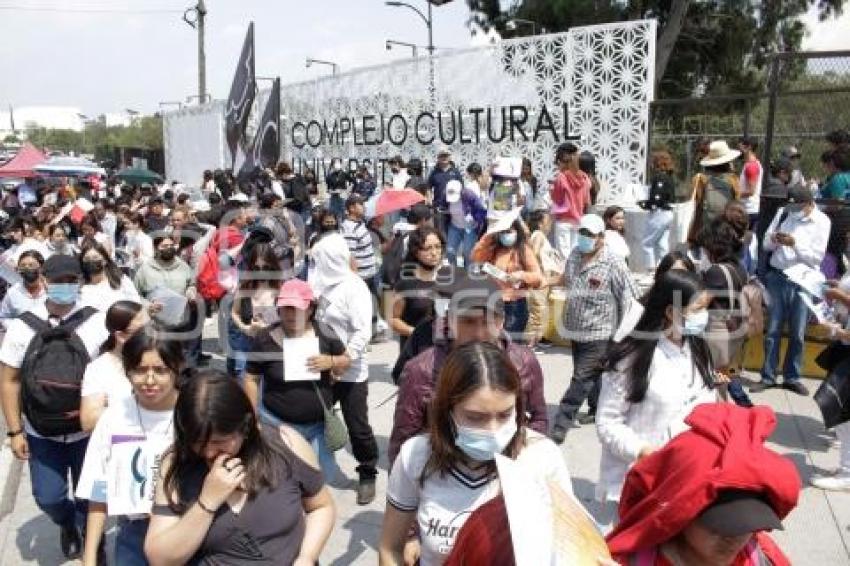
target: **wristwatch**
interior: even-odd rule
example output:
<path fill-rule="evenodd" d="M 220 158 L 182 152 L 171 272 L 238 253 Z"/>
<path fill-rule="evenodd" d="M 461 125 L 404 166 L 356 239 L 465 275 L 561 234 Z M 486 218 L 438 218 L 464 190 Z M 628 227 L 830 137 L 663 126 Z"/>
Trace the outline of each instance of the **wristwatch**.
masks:
<path fill-rule="evenodd" d="M 8 438 L 12 438 L 21 434 L 25 431 L 21 429 L 14 431 L 9 431 L 5 434 Z"/>

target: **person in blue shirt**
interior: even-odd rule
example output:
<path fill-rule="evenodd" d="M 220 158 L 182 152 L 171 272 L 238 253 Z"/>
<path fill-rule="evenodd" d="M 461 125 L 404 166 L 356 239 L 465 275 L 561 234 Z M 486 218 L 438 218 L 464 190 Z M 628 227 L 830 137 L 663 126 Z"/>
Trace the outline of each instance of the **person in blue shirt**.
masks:
<path fill-rule="evenodd" d="M 461 174 L 451 159 L 451 152 L 447 149 L 443 149 L 438 152 L 436 165 L 428 177 L 428 185 L 432 194 L 432 201 L 437 215 L 435 224 L 444 234 L 448 223 L 448 204 L 446 200 L 446 186 L 450 180 L 456 180 L 463 183 L 463 179 Z"/>
<path fill-rule="evenodd" d="M 821 198 L 828 199 L 847 199 L 850 194 L 850 149 L 846 148 L 838 148 L 824 152 L 821 157 L 821 161 L 827 173 L 827 177 L 820 191 Z"/>

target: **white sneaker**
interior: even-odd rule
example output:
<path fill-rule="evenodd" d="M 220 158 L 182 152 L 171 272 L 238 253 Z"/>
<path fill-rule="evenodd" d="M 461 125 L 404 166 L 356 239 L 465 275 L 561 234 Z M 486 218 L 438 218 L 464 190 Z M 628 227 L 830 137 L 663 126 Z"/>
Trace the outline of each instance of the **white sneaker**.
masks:
<path fill-rule="evenodd" d="M 841 472 L 831 476 L 816 476 L 811 478 L 811 485 L 820 489 L 832 491 L 850 491 L 850 472 L 846 471 Z"/>

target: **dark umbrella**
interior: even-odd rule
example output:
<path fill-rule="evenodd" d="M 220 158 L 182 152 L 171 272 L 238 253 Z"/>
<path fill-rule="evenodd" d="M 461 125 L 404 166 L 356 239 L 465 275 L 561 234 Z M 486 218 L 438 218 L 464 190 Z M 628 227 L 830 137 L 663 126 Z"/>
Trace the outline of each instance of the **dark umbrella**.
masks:
<path fill-rule="evenodd" d="M 162 177 L 158 174 L 147 169 L 137 168 L 127 168 L 118 172 L 115 176 L 117 178 L 127 182 L 136 184 L 151 183 L 162 183 Z"/>

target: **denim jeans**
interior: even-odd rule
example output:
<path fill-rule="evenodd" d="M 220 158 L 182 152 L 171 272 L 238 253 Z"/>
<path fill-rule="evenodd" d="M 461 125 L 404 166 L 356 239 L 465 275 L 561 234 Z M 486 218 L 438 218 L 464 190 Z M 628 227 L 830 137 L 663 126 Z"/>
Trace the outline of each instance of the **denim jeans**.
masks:
<path fill-rule="evenodd" d="M 306 424 L 301 424 L 285 422 L 274 415 L 260 405 L 260 417 L 262 421 L 273 426 L 279 426 L 284 424 L 298 431 L 312 447 L 317 456 L 325 481 L 330 482 L 334 480 L 337 475 L 338 468 L 333 453 L 329 451 L 326 445 L 324 435 L 324 422 L 322 421 L 316 423 Z"/>
<path fill-rule="evenodd" d="M 28 461 L 33 495 L 37 505 L 55 524 L 62 526 L 72 524 L 75 520 L 80 530 L 85 528 L 88 503 L 84 500 L 74 499 L 73 495 L 80 475 L 88 443 L 88 437 L 72 443 L 64 443 L 37 437 L 27 434 L 30 456 Z M 70 487 L 67 479 L 70 471 L 72 484 Z"/>
<path fill-rule="evenodd" d="M 555 425 L 566 429 L 569 425 L 569 421 L 575 419 L 583 403 L 587 400 L 589 407 L 589 413 L 595 416 L 600 388 L 600 380 L 609 346 L 608 340 L 596 340 L 588 342 L 572 342 L 573 375 L 569 385 L 560 402 Z"/>
<path fill-rule="evenodd" d="M 449 262 L 453 267 L 457 267 L 457 258 L 459 254 L 463 259 L 463 265 L 466 270 L 470 264 L 470 254 L 477 240 L 477 236 L 474 230 L 459 228 L 450 222 L 448 226 L 447 243 L 447 255 Z"/>
<path fill-rule="evenodd" d="M 669 251 L 669 241 L 670 229 L 673 219 L 673 211 L 659 209 L 649 212 L 641 245 L 644 254 L 645 264 L 648 269 L 655 269 L 658 263 Z"/>
<path fill-rule="evenodd" d="M 524 335 L 529 319 L 529 311 L 527 298 L 522 298 L 504 303 L 505 318 L 504 323 L 504 329 L 511 337 L 514 342 L 524 343 Z"/>
<path fill-rule="evenodd" d="M 768 384 L 776 384 L 776 372 L 778 364 L 782 329 L 787 321 L 789 329 L 788 345 L 783 366 L 783 379 L 785 383 L 791 383 L 800 379 L 801 373 L 805 331 L 808 319 L 808 310 L 798 293 L 799 288 L 782 273 L 774 269 L 770 269 L 765 276 L 765 283 L 769 298 L 769 315 L 764 342 L 765 361 L 761 373 L 762 381 Z"/>
<path fill-rule="evenodd" d="M 328 206 L 329 211 L 337 217 L 340 221 L 344 217 L 345 213 L 344 201 L 340 193 L 331 193 Z"/>
<path fill-rule="evenodd" d="M 136 520 L 132 521 L 122 517 L 118 521 L 118 531 L 115 544 L 115 564 L 122 566 L 147 566 L 148 563 L 144 553 L 144 544 L 149 522 L 148 520 Z"/>

